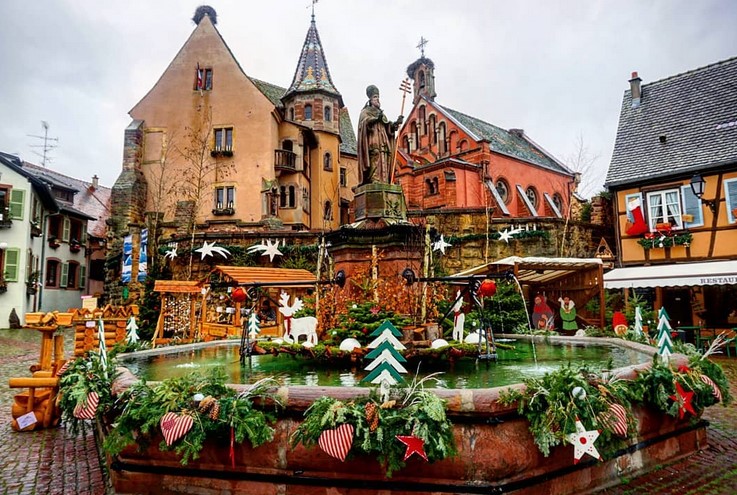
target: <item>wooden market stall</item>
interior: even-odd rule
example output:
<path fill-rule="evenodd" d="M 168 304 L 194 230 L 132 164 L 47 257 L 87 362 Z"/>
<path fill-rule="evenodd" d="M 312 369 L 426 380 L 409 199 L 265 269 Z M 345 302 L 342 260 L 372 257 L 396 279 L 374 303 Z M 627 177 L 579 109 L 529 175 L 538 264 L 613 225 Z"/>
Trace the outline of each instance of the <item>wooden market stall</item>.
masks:
<path fill-rule="evenodd" d="M 154 291 L 161 294 L 160 312 L 153 339 L 153 346 L 168 344 L 174 339 L 182 343 L 191 342 L 197 337 L 199 327 L 198 323 L 198 311 L 202 304 L 202 282 L 195 281 L 156 280 L 154 286 Z"/>
<path fill-rule="evenodd" d="M 304 269 L 293 269 L 262 267 L 238 267 L 217 265 L 203 284 L 208 290 L 202 304 L 201 315 L 201 332 L 204 340 L 240 336 L 242 331 L 242 309 L 260 312 L 260 337 L 277 337 L 282 335 L 283 316 L 277 311 L 279 296 L 282 291 L 288 293 L 292 298 L 296 296 L 302 297 L 313 289 L 317 280 L 314 274 Z M 249 296 L 245 296 L 242 291 L 248 292 Z"/>

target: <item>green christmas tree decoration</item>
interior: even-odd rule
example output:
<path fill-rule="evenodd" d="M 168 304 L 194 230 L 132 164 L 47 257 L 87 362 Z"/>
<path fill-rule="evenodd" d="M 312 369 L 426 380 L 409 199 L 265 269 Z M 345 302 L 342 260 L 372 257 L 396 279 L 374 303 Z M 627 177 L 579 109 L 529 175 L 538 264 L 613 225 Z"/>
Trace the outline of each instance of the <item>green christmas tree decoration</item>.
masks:
<path fill-rule="evenodd" d="M 393 357 L 399 362 L 406 362 L 406 360 L 394 347 L 389 341 L 385 341 L 380 344 L 374 349 L 365 356 L 366 359 L 375 359 L 381 355 L 383 351 L 387 350 L 392 353 Z"/>
<path fill-rule="evenodd" d="M 402 337 L 402 333 L 392 324 L 390 320 L 387 319 L 369 335 L 372 337 L 377 337 L 381 335 L 385 330 L 389 330 L 395 337 L 400 338 Z"/>

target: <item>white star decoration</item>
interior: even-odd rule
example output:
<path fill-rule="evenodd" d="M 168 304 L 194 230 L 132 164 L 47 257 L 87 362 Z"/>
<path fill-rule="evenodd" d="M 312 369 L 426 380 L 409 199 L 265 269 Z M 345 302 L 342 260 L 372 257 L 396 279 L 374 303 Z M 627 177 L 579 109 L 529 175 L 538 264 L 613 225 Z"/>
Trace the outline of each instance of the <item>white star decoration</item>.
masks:
<path fill-rule="evenodd" d="M 177 257 L 177 253 L 176 248 L 172 248 L 171 250 L 165 252 L 164 255 L 165 258 L 168 258 L 172 260 Z"/>
<path fill-rule="evenodd" d="M 593 430 L 587 431 L 577 417 L 575 425 L 577 432 L 566 435 L 567 441 L 573 445 L 575 449 L 574 454 L 574 464 L 578 463 L 584 454 L 588 454 L 597 459 L 602 460 L 594 444 L 600 433 L 598 430 Z"/>
<path fill-rule="evenodd" d="M 194 251 L 201 253 L 201 261 L 207 256 L 214 256 L 213 252 L 218 254 L 225 258 L 227 258 L 231 253 L 226 249 L 222 247 L 216 246 L 214 241 L 211 245 L 206 241 L 204 241 L 203 246 Z"/>
<path fill-rule="evenodd" d="M 274 244 L 269 238 L 265 244 L 263 240 L 261 244 L 254 245 L 248 248 L 247 252 L 251 253 L 260 251 L 262 256 L 268 255 L 272 262 L 275 256 L 281 256 L 284 254 L 278 249 L 279 245 L 278 239 Z"/>
<path fill-rule="evenodd" d="M 508 243 L 510 238 L 516 234 L 520 233 L 524 229 L 518 228 L 510 230 L 506 229 L 503 231 L 499 233 L 499 241 L 504 241 Z"/>
<path fill-rule="evenodd" d="M 443 254 L 445 254 L 446 247 L 447 248 L 452 246 L 452 244 L 446 242 L 443 235 L 441 233 L 440 239 L 432 244 L 432 247 L 433 251 L 439 251 Z"/>

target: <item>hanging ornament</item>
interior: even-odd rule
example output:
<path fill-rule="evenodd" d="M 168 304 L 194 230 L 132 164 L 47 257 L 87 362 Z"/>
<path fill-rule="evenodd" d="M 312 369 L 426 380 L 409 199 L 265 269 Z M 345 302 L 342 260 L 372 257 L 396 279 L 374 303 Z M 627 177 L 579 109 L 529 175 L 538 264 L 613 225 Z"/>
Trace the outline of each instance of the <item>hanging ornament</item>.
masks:
<path fill-rule="evenodd" d="M 510 239 L 515 235 L 521 232 L 522 232 L 522 228 L 511 229 L 511 230 L 505 228 L 505 230 L 501 232 L 499 232 L 499 241 L 504 241 L 508 244 Z"/>
<path fill-rule="evenodd" d="M 453 246 L 449 243 L 445 241 L 444 237 L 441 233 L 440 239 L 432 243 L 432 247 L 433 251 L 439 251 L 443 254 L 445 254 L 445 249 Z"/>
<path fill-rule="evenodd" d="M 722 401 L 722 396 L 721 391 L 714 381 L 706 375 L 702 374 L 700 376 L 701 381 L 708 385 L 712 388 L 712 392 L 718 403 Z"/>
<path fill-rule="evenodd" d="M 577 400 L 581 401 L 585 399 L 587 395 L 586 391 L 583 387 L 577 386 L 573 388 L 571 392 L 573 397 Z"/>
<path fill-rule="evenodd" d="M 79 404 L 74 408 L 73 413 L 73 417 L 80 419 L 90 419 L 90 420 L 94 418 L 99 404 L 99 395 L 95 391 L 89 392 L 83 404 Z"/>
<path fill-rule="evenodd" d="M 600 433 L 598 430 L 586 430 L 579 418 L 576 418 L 575 426 L 577 431 L 566 435 L 567 441 L 574 446 L 574 464 L 578 463 L 584 454 L 588 454 L 596 459 L 601 460 L 601 458 L 594 444 Z"/>
<path fill-rule="evenodd" d="M 413 435 L 407 436 L 396 435 L 397 440 L 398 440 L 406 446 L 406 451 L 403 460 L 405 461 L 414 454 L 416 454 L 423 458 L 426 462 L 428 460 L 427 456 L 424 450 L 424 441 L 421 439 Z"/>
<path fill-rule="evenodd" d="M 71 361 L 66 361 L 58 370 L 56 374 L 58 376 L 60 376 L 64 374 L 68 369 L 70 365 Z"/>
<path fill-rule="evenodd" d="M 261 256 L 269 256 L 272 263 L 275 256 L 281 256 L 284 254 L 278 249 L 279 245 L 279 239 L 274 243 L 268 238 L 265 243 L 262 239 L 262 243 L 249 247 L 247 250 L 248 253 L 261 252 Z"/>
<path fill-rule="evenodd" d="M 192 416 L 186 414 L 180 415 L 172 412 L 168 412 L 160 419 L 160 426 L 167 446 L 171 446 L 175 442 L 186 434 L 192 428 L 194 420 L 193 420 Z"/>
<path fill-rule="evenodd" d="M 604 412 L 600 416 L 600 421 L 609 428 L 616 434 L 621 437 L 627 437 L 628 428 L 627 413 L 625 408 L 619 404 L 611 404 L 609 410 Z"/>
<path fill-rule="evenodd" d="M 694 394 L 694 391 L 685 391 L 679 382 L 675 381 L 676 393 L 668 397 L 678 404 L 679 419 L 684 419 L 686 411 L 695 416 L 696 412 L 693 408 L 692 402 Z"/>
<path fill-rule="evenodd" d="M 232 291 L 231 295 L 231 299 L 232 301 L 237 303 L 241 303 L 245 302 L 247 298 L 247 294 L 245 290 L 241 287 L 237 287 Z"/>
<path fill-rule="evenodd" d="M 214 242 L 210 244 L 205 240 L 202 247 L 195 250 L 195 252 L 201 253 L 201 260 L 203 260 L 208 256 L 214 256 L 213 252 L 214 253 L 218 254 L 226 259 L 231 253 L 227 249 L 222 247 L 216 246 Z"/>
<path fill-rule="evenodd" d="M 323 431 L 318 440 L 318 444 L 322 450 L 329 455 L 338 459 L 344 461 L 351 447 L 354 433 L 354 426 L 349 424 L 342 424 L 336 428 Z"/>
<path fill-rule="evenodd" d="M 482 297 L 493 297 L 495 294 L 497 289 L 496 284 L 493 280 L 489 279 L 484 279 L 481 283 L 478 289 L 477 294 Z"/>

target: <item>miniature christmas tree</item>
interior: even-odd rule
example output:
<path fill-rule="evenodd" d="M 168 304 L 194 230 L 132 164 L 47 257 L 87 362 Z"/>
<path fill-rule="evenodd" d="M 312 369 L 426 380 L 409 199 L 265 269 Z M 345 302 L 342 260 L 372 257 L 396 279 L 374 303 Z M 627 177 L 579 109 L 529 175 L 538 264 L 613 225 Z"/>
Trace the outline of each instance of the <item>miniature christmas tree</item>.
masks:
<path fill-rule="evenodd" d="M 669 322 L 669 318 L 665 308 L 661 307 L 658 316 L 658 330 L 657 341 L 658 353 L 664 360 L 668 360 L 673 351 L 673 345 L 671 335 L 672 328 Z"/>
<path fill-rule="evenodd" d="M 137 331 L 139 328 L 135 319 L 135 316 L 131 315 L 126 326 L 127 335 L 126 339 L 129 344 L 133 344 L 137 343 L 140 339 L 137 333 Z"/>
<path fill-rule="evenodd" d="M 388 401 L 389 388 L 402 380 L 400 373 L 407 373 L 407 370 L 399 363 L 407 361 L 397 350 L 406 348 L 396 339 L 402 335 L 389 320 L 385 320 L 370 336 L 377 337 L 366 347 L 373 349 L 365 358 L 373 360 L 364 368 L 370 372 L 362 381 L 378 384 L 380 388 L 380 394 L 383 401 Z"/>
<path fill-rule="evenodd" d="M 635 308 L 635 315 L 634 330 L 637 335 L 643 335 L 642 320 L 641 308 L 637 305 Z"/>
<path fill-rule="evenodd" d="M 256 338 L 260 332 L 260 321 L 255 311 L 251 313 L 248 320 L 248 334 L 250 339 L 256 339 Z"/>

